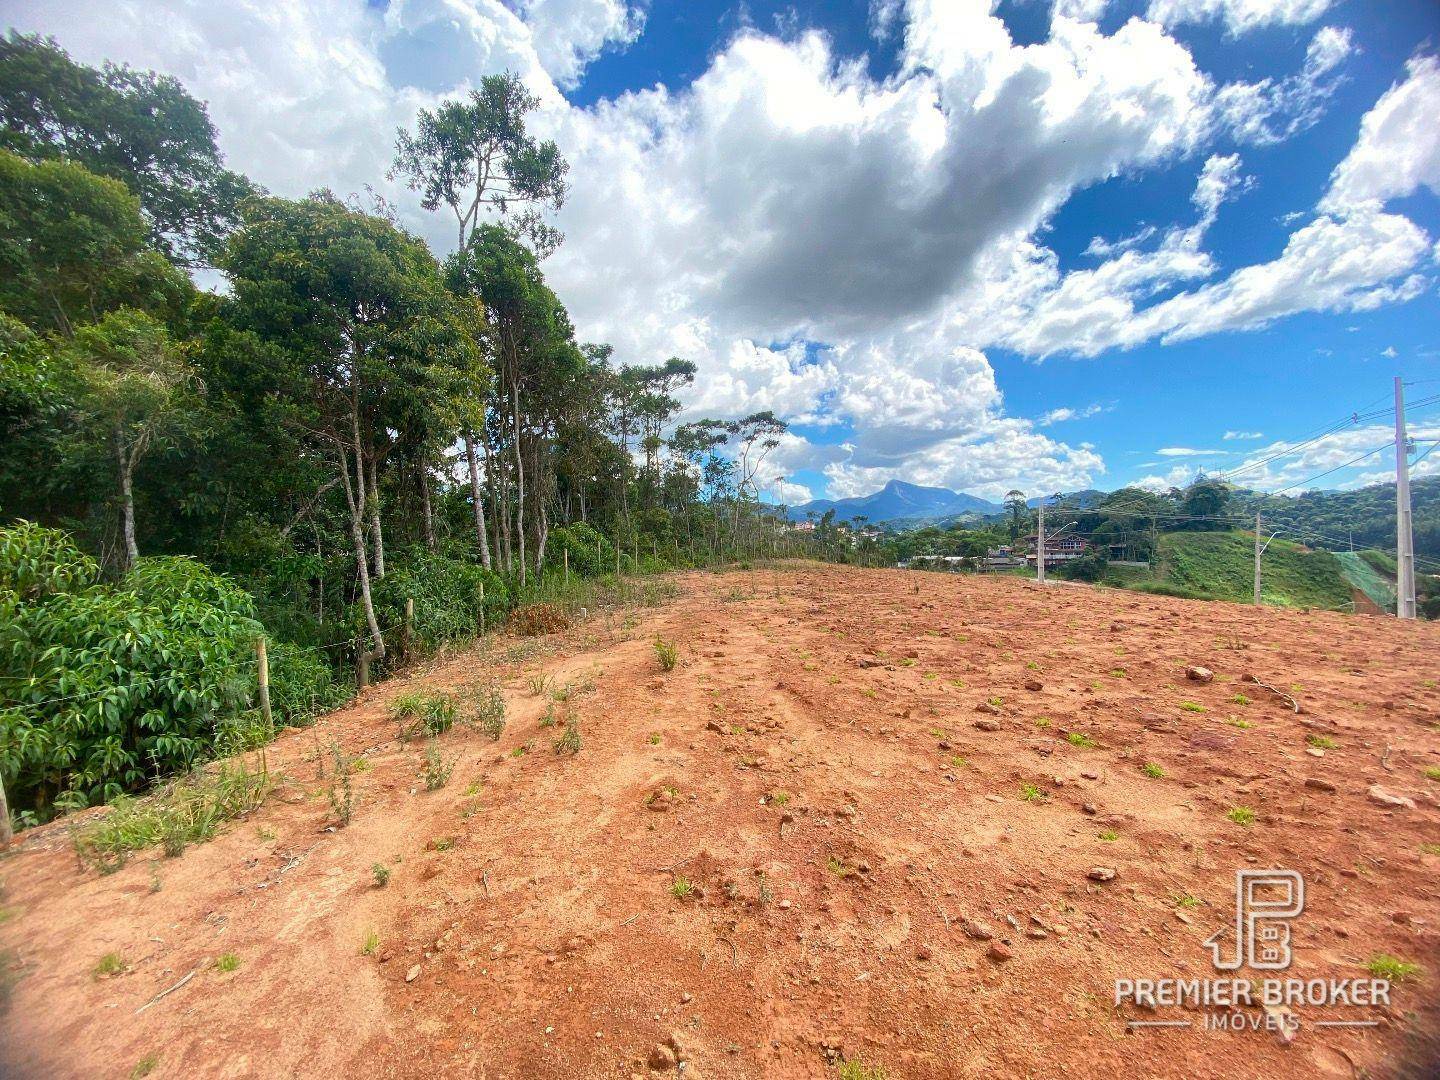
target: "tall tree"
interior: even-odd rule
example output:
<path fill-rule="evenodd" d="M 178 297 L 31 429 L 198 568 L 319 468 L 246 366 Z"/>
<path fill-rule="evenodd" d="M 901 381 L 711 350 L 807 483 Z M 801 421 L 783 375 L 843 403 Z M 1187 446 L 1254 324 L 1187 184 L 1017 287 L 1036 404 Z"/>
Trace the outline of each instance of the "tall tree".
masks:
<path fill-rule="evenodd" d="M 565 202 L 567 165 L 553 141 L 538 141 L 526 131 L 526 117 L 539 107 L 539 99 L 528 91 L 518 75 L 508 72 L 484 77 L 465 101 L 447 101 L 434 111 L 420 110 L 414 135 L 400 129 L 390 178 L 403 178 L 413 190 L 419 191 L 427 211 L 448 205 L 456 219 L 458 246 L 462 251 L 483 222 L 482 210 L 494 210 L 500 218 L 509 218 L 513 234 L 529 238 L 537 253 L 548 254 L 564 238 L 542 219 L 545 208 L 558 210 Z"/>
<path fill-rule="evenodd" d="M 53 40 L 12 32 L 0 42 L 0 146 L 32 160 L 62 158 L 75 161 L 94 173 L 121 181 L 139 198 L 152 244 L 182 265 L 211 265 L 238 221 L 239 202 L 257 190 L 245 177 L 225 169 L 208 111 L 173 78 L 107 63 L 101 71 L 76 63 Z"/>
<path fill-rule="evenodd" d="M 8 152 L 0 151 L 0 306 L 38 331 L 56 330 L 69 337 L 81 323 L 90 322 L 123 305 L 156 310 L 177 310 L 193 291 L 188 281 L 157 253 L 147 249 L 145 228 L 137 199 L 121 183 L 96 175 L 80 165 L 56 160 L 32 164 Z"/>
<path fill-rule="evenodd" d="M 330 463 L 345 495 L 361 603 L 371 642 L 365 655 L 370 661 L 385 656 L 385 642 L 376 617 L 371 590 L 371 567 L 384 574 L 378 476 L 397 434 L 416 411 L 435 407 L 445 388 L 467 381 L 464 366 L 475 362 L 472 353 L 456 345 L 465 333 L 434 259 L 422 243 L 381 218 L 351 210 L 325 192 L 299 202 L 268 198 L 247 202 L 243 227 L 232 237 L 225 263 L 235 291 L 227 311 L 236 326 L 271 344 L 277 393 L 291 401 L 291 419 Z"/>
<path fill-rule="evenodd" d="M 114 465 L 119 503 L 124 554 L 121 566 L 128 571 L 139 559 L 136 531 L 134 479 L 137 466 L 148 453 L 184 435 L 198 414 L 192 394 L 196 387 L 196 374 L 158 322 L 143 313 L 126 309 L 108 314 L 96 324 L 81 327 L 69 347 L 75 358 L 85 387 L 80 407 L 96 436 L 108 442 Z"/>
<path fill-rule="evenodd" d="M 539 253 L 549 254 L 563 237 L 544 222 L 543 211 L 562 207 L 566 192 L 565 175 L 569 168 L 553 141 L 538 142 L 526 131 L 526 117 L 539 106 L 539 100 L 527 91 L 518 76 L 508 72 L 484 77 L 467 101 L 446 101 L 436 111 L 420 110 L 414 134 L 399 129 L 390 179 L 403 178 L 409 187 L 421 194 L 423 207 L 433 212 L 443 205 L 451 209 L 457 227 L 457 252 L 463 256 L 484 221 L 482 211 L 492 211 L 508 224 L 513 236 L 528 238 Z M 485 424 L 484 407 L 478 409 L 461 431 L 469 477 L 477 543 L 485 568 L 493 566 L 482 495 L 481 466 L 477 449 Z M 485 473 L 493 503 L 499 501 L 490 472 L 493 464 L 487 452 Z"/>

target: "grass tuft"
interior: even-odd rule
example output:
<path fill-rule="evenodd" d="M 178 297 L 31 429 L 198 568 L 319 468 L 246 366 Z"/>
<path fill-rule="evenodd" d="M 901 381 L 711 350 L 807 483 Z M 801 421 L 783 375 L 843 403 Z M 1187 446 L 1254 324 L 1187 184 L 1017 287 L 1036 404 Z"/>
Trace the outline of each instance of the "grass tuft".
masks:
<path fill-rule="evenodd" d="M 657 636 L 652 643 L 662 671 L 669 672 L 676 667 L 678 660 L 678 648 L 674 643 Z"/>
<path fill-rule="evenodd" d="M 186 777 L 166 783 L 148 795 L 138 798 L 122 796 L 112 802 L 108 814 L 74 830 L 71 840 L 81 864 L 106 874 L 123 867 L 129 853 L 163 842 L 171 850 L 179 843 L 198 843 L 211 839 L 225 822 L 252 811 L 263 802 L 271 787 L 267 773 L 250 771 L 241 758 L 207 769 L 199 769 Z"/>
<path fill-rule="evenodd" d="M 1389 954 L 1380 953 L 1372 956 L 1366 964 L 1367 969 L 1375 978 L 1383 978 L 1393 982 L 1402 982 L 1419 974 L 1422 969 L 1418 964 L 1402 960 Z"/>
<path fill-rule="evenodd" d="M 104 955 L 92 969 L 92 977 L 96 979 L 117 975 L 127 970 L 128 966 L 119 953 L 113 952 Z"/>

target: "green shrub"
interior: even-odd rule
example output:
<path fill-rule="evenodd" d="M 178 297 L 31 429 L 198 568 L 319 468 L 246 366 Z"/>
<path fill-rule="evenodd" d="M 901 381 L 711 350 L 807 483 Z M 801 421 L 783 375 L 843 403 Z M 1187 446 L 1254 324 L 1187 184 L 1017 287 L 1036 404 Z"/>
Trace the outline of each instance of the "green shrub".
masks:
<path fill-rule="evenodd" d="M 100 570 L 94 560 L 80 551 L 65 533 L 24 521 L 0 530 L 0 590 L 16 594 L 20 600 L 35 601 L 55 593 L 77 592 L 98 583 Z"/>
<path fill-rule="evenodd" d="M 82 864 L 106 872 L 119 868 L 131 851 L 162 843 L 168 856 L 178 855 L 187 844 L 209 840 L 223 823 L 260 806 L 269 790 L 269 779 L 264 773 L 250 770 L 242 759 L 197 771 L 184 778 L 164 784 L 146 797 L 118 796 L 107 813 L 74 830 L 71 841 Z"/>
<path fill-rule="evenodd" d="M 615 550 L 613 542 L 586 523 L 580 522 L 552 530 L 547 543 L 546 564 L 551 568 L 563 566 L 566 551 L 571 574 L 589 578 L 599 577 L 615 571 Z"/>
<path fill-rule="evenodd" d="M 1108 567 L 1108 559 L 1097 551 L 1091 551 L 1079 557 L 1061 564 L 1056 571 L 1057 575 L 1063 579 L 1090 582 L 1100 582 L 1104 577 Z"/>
<path fill-rule="evenodd" d="M 350 697 L 349 686 L 337 681 L 333 671 L 324 661 L 318 650 L 288 643 L 272 641 L 267 646 L 270 672 L 272 710 L 277 722 L 294 726 L 308 726 L 321 714 L 344 704 Z"/>
<path fill-rule="evenodd" d="M 455 698 L 448 694 L 425 691 L 410 691 L 396 697 L 390 707 L 391 718 L 401 725 L 400 738 L 408 740 L 424 735 L 433 737 L 444 733 L 453 726 L 459 711 Z"/>
<path fill-rule="evenodd" d="M 155 778 L 186 771 L 213 751 L 219 737 L 245 726 L 255 687 L 254 641 L 261 632 L 246 592 L 191 559 L 145 559 L 115 587 L 95 583 L 92 562 L 79 553 L 62 533 L 21 525 L 0 531 L 0 605 L 0 771 L 14 808 L 44 820 L 60 809 L 106 802 Z"/>
<path fill-rule="evenodd" d="M 403 624 L 406 599 L 414 600 L 413 648 L 426 652 L 446 643 L 470 638 L 480 630 L 482 608 L 481 591 L 483 586 L 484 625 L 489 629 L 501 624 L 512 603 L 511 591 L 503 578 L 473 563 L 429 553 L 397 563 L 374 588 L 375 611 L 382 629 Z M 366 632 L 362 610 L 357 604 L 352 610 L 353 636 L 357 637 Z M 400 640 L 398 631 L 386 636 L 387 645 L 394 647 Z"/>

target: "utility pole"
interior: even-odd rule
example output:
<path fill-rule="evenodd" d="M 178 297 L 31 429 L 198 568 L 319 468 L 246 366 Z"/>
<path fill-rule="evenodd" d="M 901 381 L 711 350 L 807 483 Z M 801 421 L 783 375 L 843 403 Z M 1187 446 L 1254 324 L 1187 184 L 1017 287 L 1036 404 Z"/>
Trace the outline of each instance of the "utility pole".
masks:
<path fill-rule="evenodd" d="M 1253 593 L 1253 604 L 1257 606 L 1261 605 L 1261 558 L 1262 554 L 1261 535 L 1261 512 L 1257 509 L 1255 519 Z"/>
<path fill-rule="evenodd" d="M 1397 375 L 1394 379 L 1395 409 L 1396 485 L 1397 511 L 1397 616 L 1402 619 L 1416 619 L 1415 570 L 1408 454 L 1409 450 L 1404 413 L 1403 381 Z"/>
<path fill-rule="evenodd" d="M 1039 501 L 1037 519 L 1037 567 L 1036 582 L 1045 583 L 1045 536 L 1044 521 L 1045 499 L 1043 495 Z"/>

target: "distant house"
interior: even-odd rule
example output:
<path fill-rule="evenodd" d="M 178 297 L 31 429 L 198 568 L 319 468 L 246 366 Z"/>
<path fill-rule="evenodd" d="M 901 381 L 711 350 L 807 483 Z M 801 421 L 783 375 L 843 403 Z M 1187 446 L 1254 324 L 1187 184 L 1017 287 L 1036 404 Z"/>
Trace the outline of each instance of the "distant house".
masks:
<path fill-rule="evenodd" d="M 1047 568 L 1082 557 L 1090 548 L 1089 542 L 1082 537 L 1071 535 L 1063 535 L 1056 537 L 1047 537 L 1045 543 L 1045 560 Z M 1026 557 L 1028 565 L 1034 565 L 1037 557 L 1034 550 L 1038 547 L 1038 535 L 1031 535 L 1027 540 L 1032 550 Z"/>
<path fill-rule="evenodd" d="M 995 569 L 1011 568 L 1024 565 L 1025 560 L 1011 545 L 1002 545 L 988 550 L 983 562 L 984 568 Z"/>
<path fill-rule="evenodd" d="M 794 523 L 791 527 L 791 531 L 802 532 L 813 532 L 816 526 L 814 522 L 806 520 Z"/>

